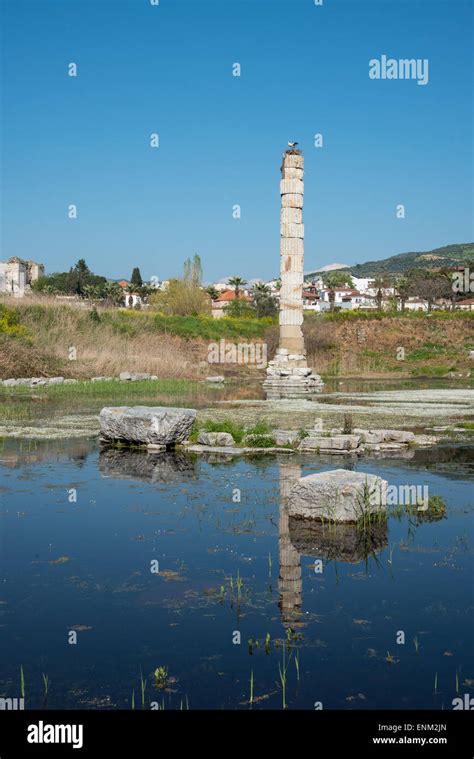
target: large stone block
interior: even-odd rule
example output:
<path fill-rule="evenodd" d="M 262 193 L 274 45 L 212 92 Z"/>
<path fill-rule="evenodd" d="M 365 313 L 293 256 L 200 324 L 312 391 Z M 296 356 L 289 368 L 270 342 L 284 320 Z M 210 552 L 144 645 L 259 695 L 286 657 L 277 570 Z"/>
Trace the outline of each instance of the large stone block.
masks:
<path fill-rule="evenodd" d="M 230 433 L 222 432 L 210 432 L 200 431 L 198 438 L 198 443 L 202 445 L 211 446 L 234 446 L 235 442 L 233 437 Z"/>
<path fill-rule="evenodd" d="M 354 433 L 359 434 L 363 443 L 372 444 L 378 444 L 384 441 L 383 431 L 379 430 L 370 431 L 354 429 Z"/>
<path fill-rule="evenodd" d="M 298 237 L 291 238 L 285 237 L 280 237 L 280 257 L 291 256 L 298 259 L 298 261 L 302 267 L 304 251 L 304 242 L 302 238 Z M 283 272 L 286 263 L 285 261 L 280 261 Z"/>
<path fill-rule="evenodd" d="M 283 165 L 284 169 L 292 167 L 297 168 L 304 168 L 304 155 L 292 154 L 285 153 L 284 158 Z"/>
<path fill-rule="evenodd" d="M 302 209 L 297 208 L 286 207 L 288 208 L 281 208 L 280 215 L 280 222 L 286 224 L 293 223 L 298 224 L 302 224 Z"/>
<path fill-rule="evenodd" d="M 102 409 L 100 413 L 100 423 L 101 437 L 105 440 L 144 444 L 169 447 L 182 442 L 186 439 L 196 416 L 196 410 L 184 408 L 162 407 L 145 407 L 141 406 L 129 407 L 107 407 Z"/>
<path fill-rule="evenodd" d="M 310 475 L 299 479 L 291 488 L 288 499 L 289 516 L 317 519 L 326 521 L 345 522 L 356 522 L 368 514 L 384 512 L 386 508 L 388 482 L 375 475 L 341 469 Z"/>
<path fill-rule="evenodd" d="M 288 445 L 297 442 L 300 433 L 296 430 L 275 430 L 274 434 L 275 436 L 276 445 L 279 446 Z"/>
<path fill-rule="evenodd" d="M 415 436 L 413 432 L 398 430 L 382 430 L 384 437 L 385 442 L 393 441 L 391 442 L 406 443 L 412 442 L 415 440 Z"/>
<path fill-rule="evenodd" d="M 301 331 L 300 326 L 303 322 L 303 311 L 298 302 L 289 304 L 290 303 L 280 301 L 281 309 L 279 314 L 280 334 L 280 342 L 295 351 L 304 349 L 304 342 Z"/>
<path fill-rule="evenodd" d="M 296 179 L 281 179 L 280 182 L 280 195 L 291 194 L 299 194 L 303 195 L 304 191 L 304 182 L 300 180 Z"/>
<path fill-rule="evenodd" d="M 281 204 L 282 208 L 289 207 L 299 208 L 302 209 L 303 207 L 303 194 L 285 194 L 287 195 L 282 195 L 281 200 Z"/>
<path fill-rule="evenodd" d="M 353 432 L 360 434 L 362 442 L 373 445 L 379 444 L 387 442 L 402 443 L 406 444 L 415 441 L 415 436 L 413 432 L 400 430 L 386 430 L 382 429 L 372 430 L 359 430 L 357 429 Z"/>
<path fill-rule="evenodd" d="M 353 450 L 358 447 L 360 440 L 360 436 L 350 434 L 346 435 L 325 436 L 309 436 L 303 439 L 299 447 L 300 450 L 311 450 L 344 451 Z"/>
<path fill-rule="evenodd" d="M 288 224 L 282 223 L 280 225 L 280 234 L 282 238 L 297 238 L 304 239 L 304 224 L 296 224 L 292 223 Z"/>
<path fill-rule="evenodd" d="M 302 168 L 285 166 L 283 172 L 282 179 L 294 179 L 303 180 L 304 171 Z"/>

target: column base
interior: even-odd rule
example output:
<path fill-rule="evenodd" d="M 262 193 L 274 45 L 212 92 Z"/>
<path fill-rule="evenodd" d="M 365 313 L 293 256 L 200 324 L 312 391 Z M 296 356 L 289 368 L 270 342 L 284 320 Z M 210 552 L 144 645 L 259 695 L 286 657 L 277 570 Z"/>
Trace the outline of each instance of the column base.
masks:
<path fill-rule="evenodd" d="M 263 387 L 267 395 L 267 399 L 290 398 L 298 398 L 321 392 L 324 384 L 320 376 L 307 366 L 306 357 L 302 354 L 291 354 L 285 349 L 278 349 L 274 360 L 269 362 L 267 370 L 267 377 L 263 383 Z"/>

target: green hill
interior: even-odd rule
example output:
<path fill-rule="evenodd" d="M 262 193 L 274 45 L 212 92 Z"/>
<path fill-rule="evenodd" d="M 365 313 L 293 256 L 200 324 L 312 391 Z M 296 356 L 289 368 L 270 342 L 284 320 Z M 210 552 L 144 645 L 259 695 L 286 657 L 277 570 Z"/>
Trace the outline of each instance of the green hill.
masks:
<path fill-rule="evenodd" d="M 369 277 L 387 273 L 400 273 L 413 268 L 427 268 L 432 269 L 460 265 L 468 266 L 474 262 L 474 243 L 465 243 L 461 244 L 454 244 L 428 251 L 420 252 L 408 252 L 396 255 L 377 261 L 371 261 L 361 264 L 356 264 L 344 270 L 357 277 Z M 316 271 L 305 275 L 306 280 L 311 278 Z"/>

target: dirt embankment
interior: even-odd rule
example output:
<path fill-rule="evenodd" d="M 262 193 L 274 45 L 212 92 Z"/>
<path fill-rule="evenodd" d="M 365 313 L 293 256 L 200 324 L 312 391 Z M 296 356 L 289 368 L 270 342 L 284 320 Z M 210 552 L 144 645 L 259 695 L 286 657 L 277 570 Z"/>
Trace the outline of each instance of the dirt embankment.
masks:
<path fill-rule="evenodd" d="M 468 376 L 472 363 L 469 352 L 474 348 L 473 320 L 468 318 L 443 319 L 430 317 L 420 318 L 389 318 L 344 322 L 323 323 L 323 331 L 318 335 L 317 326 L 308 326 L 307 346 L 314 365 L 323 373 L 339 375 L 369 375 L 444 376 L 448 374 Z M 319 345 L 319 341 L 325 341 L 327 346 Z"/>
<path fill-rule="evenodd" d="M 245 380 L 263 378 L 262 355 L 258 354 L 258 368 L 252 363 L 208 363 L 210 345 L 220 342 L 219 326 L 194 318 L 193 329 L 202 329 L 202 335 L 186 337 L 173 333 L 189 323 L 188 317 L 177 317 L 163 328 L 150 313 L 108 312 L 61 305 L 31 303 L 26 298 L 24 303 L 9 302 L 0 314 L 0 378 L 61 375 L 81 379 L 96 376 L 116 376 L 123 371 L 148 372 L 163 378 L 181 378 L 198 379 L 210 374 L 220 374 Z M 472 363 L 469 353 L 474 347 L 474 321 L 468 312 L 427 316 L 381 317 L 338 319 L 308 318 L 303 325 L 309 364 L 325 376 L 431 376 L 469 376 Z M 226 342 L 265 342 L 268 360 L 272 358 L 278 343 L 278 327 L 248 323 L 248 327 L 261 333 L 262 337 L 227 337 Z M 238 334 L 238 325 L 231 328 Z M 217 330 L 213 337 L 209 331 Z"/>

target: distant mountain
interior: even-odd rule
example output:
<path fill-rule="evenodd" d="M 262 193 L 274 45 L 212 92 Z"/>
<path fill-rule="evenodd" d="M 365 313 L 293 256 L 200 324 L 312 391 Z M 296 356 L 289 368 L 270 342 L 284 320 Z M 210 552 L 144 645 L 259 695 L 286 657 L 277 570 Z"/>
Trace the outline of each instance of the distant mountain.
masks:
<path fill-rule="evenodd" d="M 396 255 L 377 261 L 371 261 L 361 264 L 357 264 L 350 266 L 340 265 L 339 269 L 350 270 L 351 274 L 357 277 L 370 277 L 387 273 L 401 273 L 412 268 L 426 268 L 431 269 L 461 265 L 467 265 L 474 263 L 474 243 L 463 243 L 450 245 L 429 251 L 419 252 L 408 252 Z M 308 278 L 320 271 L 329 270 L 327 266 L 323 268 L 304 275 Z M 332 266 L 330 270 L 334 270 Z"/>
<path fill-rule="evenodd" d="M 351 267 L 347 264 L 334 263 L 332 264 L 328 264 L 324 266 L 317 270 L 317 273 L 322 273 L 349 268 Z"/>

